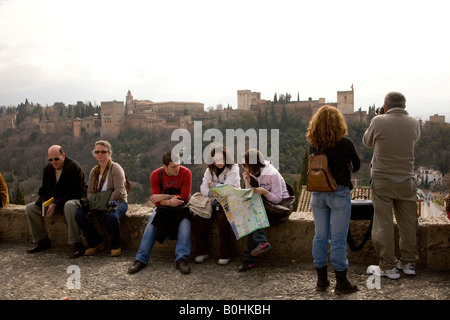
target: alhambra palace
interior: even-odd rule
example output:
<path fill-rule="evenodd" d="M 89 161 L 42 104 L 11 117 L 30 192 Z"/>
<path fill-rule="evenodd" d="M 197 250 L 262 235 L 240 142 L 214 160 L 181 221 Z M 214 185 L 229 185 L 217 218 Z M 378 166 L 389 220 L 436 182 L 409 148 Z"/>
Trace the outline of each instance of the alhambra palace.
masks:
<path fill-rule="evenodd" d="M 281 113 L 284 107 L 288 112 L 293 112 L 307 121 L 318 109 L 325 104 L 337 107 L 345 117 L 347 121 L 355 121 L 368 123 L 369 119 L 366 111 L 354 111 L 354 93 L 353 88 L 349 91 L 337 91 L 337 102 L 326 102 L 324 97 L 317 100 L 309 99 L 305 101 L 293 101 L 278 103 L 267 100 L 261 99 L 261 93 L 248 90 L 237 90 L 237 109 L 219 107 L 214 110 L 205 111 L 203 102 L 186 102 L 178 101 L 156 102 L 148 100 L 136 100 L 129 89 L 125 101 L 102 101 L 100 115 L 64 121 L 53 119 L 39 121 L 40 132 L 47 134 L 56 132 L 63 128 L 72 128 L 74 137 L 79 137 L 83 131 L 89 133 L 99 133 L 103 139 L 114 139 L 124 130 L 132 128 L 147 131 L 172 131 L 178 128 L 190 129 L 194 121 L 200 121 L 216 123 L 221 119 L 227 121 L 238 119 L 243 112 L 252 111 L 256 113 L 270 111 L 273 106 L 276 113 Z M 5 126 L 13 125 L 13 120 Z"/>
<path fill-rule="evenodd" d="M 224 108 L 220 105 L 215 109 L 205 111 L 203 103 L 197 102 L 170 101 L 164 102 L 154 102 L 150 100 L 136 100 L 129 89 L 124 101 L 101 101 L 100 115 L 64 120 L 60 119 L 54 115 L 45 120 L 40 120 L 36 117 L 31 121 L 34 125 L 38 124 L 41 132 L 45 134 L 60 132 L 69 128 L 73 131 L 73 137 L 79 137 L 83 131 L 90 134 L 100 134 L 103 139 L 116 139 L 122 130 L 133 129 L 152 132 L 171 131 L 180 128 L 189 129 L 193 127 L 193 121 L 202 121 L 206 124 L 216 125 L 219 121 L 232 121 L 240 118 L 243 112 L 265 113 L 274 111 L 280 115 L 284 107 L 289 114 L 293 113 L 308 122 L 314 113 L 323 105 L 331 105 L 336 107 L 344 116 L 347 122 L 356 122 L 369 123 L 370 119 L 369 114 L 365 111 L 354 111 L 354 90 L 352 85 L 350 91 L 337 91 L 337 97 L 336 102 L 329 102 L 322 98 L 316 100 L 310 99 L 303 101 L 273 101 L 261 99 L 261 93 L 248 90 L 237 90 L 237 110 L 230 107 Z M 16 114 L 8 114 L 0 117 L 0 132 L 16 127 Z M 445 122 L 445 116 L 434 115 L 429 117 L 431 122 Z M 26 107 L 32 110 L 33 106 L 27 102 Z"/>

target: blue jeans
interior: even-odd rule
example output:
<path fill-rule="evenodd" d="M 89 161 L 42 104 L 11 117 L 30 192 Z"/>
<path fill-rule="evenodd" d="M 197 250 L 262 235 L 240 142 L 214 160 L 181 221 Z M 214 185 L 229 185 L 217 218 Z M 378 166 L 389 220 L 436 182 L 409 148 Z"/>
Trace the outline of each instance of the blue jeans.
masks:
<path fill-rule="evenodd" d="M 314 260 L 314 264 L 317 268 L 321 268 L 327 266 L 328 254 L 328 244 L 331 243 L 330 252 L 330 260 L 333 266 L 336 271 L 342 271 L 348 269 L 347 250 L 347 246 L 346 242 L 351 214 L 351 196 L 349 188 L 344 186 L 339 185 L 335 192 L 312 192 L 311 206 L 313 213 L 315 225 L 315 235 L 313 241 L 312 253 Z"/>
<path fill-rule="evenodd" d="M 181 258 L 188 260 L 190 254 L 191 248 L 191 222 L 186 218 L 181 221 L 181 222 L 178 228 L 178 232 L 176 245 L 175 250 L 175 257 L 174 264 Z M 153 220 L 157 213 L 155 209 L 152 215 L 148 221 L 147 225 L 145 230 L 135 259 L 145 264 L 148 264 L 153 246 L 154 245 L 157 229 L 152 223 Z"/>
<path fill-rule="evenodd" d="M 120 201 L 118 205 L 117 209 L 108 213 L 103 220 L 105 224 L 106 228 L 111 239 L 111 249 L 116 249 L 121 246 L 120 235 L 120 220 L 125 214 L 128 208 L 128 203 Z M 75 218 L 91 248 L 98 246 L 103 240 L 101 236 L 96 229 L 94 224 L 89 222 L 87 218 L 88 211 L 84 208 L 80 208 L 75 214 Z"/>

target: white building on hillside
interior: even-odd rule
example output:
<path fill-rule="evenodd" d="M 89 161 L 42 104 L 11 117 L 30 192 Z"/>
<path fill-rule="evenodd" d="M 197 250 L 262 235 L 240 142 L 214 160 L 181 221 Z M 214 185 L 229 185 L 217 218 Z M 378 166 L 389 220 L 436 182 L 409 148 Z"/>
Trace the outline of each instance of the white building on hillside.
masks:
<path fill-rule="evenodd" d="M 436 170 L 423 167 L 419 167 L 418 170 L 415 171 L 414 175 L 414 179 L 419 183 L 426 183 L 430 185 L 442 185 L 442 174 L 440 171 L 436 171 Z"/>

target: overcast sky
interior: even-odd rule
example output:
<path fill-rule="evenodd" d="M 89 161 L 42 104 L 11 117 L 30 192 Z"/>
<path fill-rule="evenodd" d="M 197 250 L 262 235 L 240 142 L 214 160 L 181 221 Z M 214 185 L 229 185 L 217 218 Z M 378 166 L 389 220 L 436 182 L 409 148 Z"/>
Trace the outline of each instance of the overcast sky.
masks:
<path fill-rule="evenodd" d="M 450 14 L 448 0 L 406 1 L 389 0 L 367 1 L 238 0 L 219 1 L 211 0 L 156 1 L 42 0 L 0 0 L 0 105 L 16 105 L 26 100 L 46 106 L 58 101 L 73 105 L 78 101 L 102 102 L 114 100 L 125 101 L 126 92 L 130 89 L 135 99 L 160 101 L 188 101 L 205 103 L 205 108 L 219 104 L 237 107 L 237 90 L 248 89 L 261 93 L 261 98 L 271 100 L 275 94 L 290 93 L 295 101 L 299 92 L 301 100 L 324 98 L 329 102 L 337 102 L 336 91 L 350 90 L 353 83 L 355 94 L 355 109 L 367 110 L 370 105 L 382 106 L 385 95 L 391 91 L 400 91 L 407 97 L 407 110 L 414 116 L 427 121 L 432 114 L 446 115 L 446 122 L 450 122 Z"/>

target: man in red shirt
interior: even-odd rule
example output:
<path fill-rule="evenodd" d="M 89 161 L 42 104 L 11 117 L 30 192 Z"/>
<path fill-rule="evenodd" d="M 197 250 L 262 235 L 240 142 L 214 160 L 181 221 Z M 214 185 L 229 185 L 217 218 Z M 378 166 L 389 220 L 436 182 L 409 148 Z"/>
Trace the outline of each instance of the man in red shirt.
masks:
<path fill-rule="evenodd" d="M 176 266 L 183 274 L 187 274 L 191 271 L 188 261 L 191 245 L 191 215 L 188 209 L 182 205 L 188 202 L 191 191 L 192 179 L 192 174 L 190 170 L 184 166 L 180 166 L 178 159 L 172 161 L 171 151 L 167 151 L 163 157 L 163 167 L 157 169 L 153 171 L 150 177 L 150 181 L 152 192 L 150 199 L 156 206 L 155 210 L 149 220 L 143 235 L 139 249 L 132 266 L 128 269 L 128 273 L 132 274 L 137 272 L 144 268 L 148 263 L 153 245 L 156 240 L 162 244 L 167 236 L 170 239 L 177 240 L 175 251 L 175 262 Z"/>

